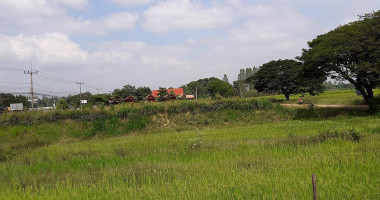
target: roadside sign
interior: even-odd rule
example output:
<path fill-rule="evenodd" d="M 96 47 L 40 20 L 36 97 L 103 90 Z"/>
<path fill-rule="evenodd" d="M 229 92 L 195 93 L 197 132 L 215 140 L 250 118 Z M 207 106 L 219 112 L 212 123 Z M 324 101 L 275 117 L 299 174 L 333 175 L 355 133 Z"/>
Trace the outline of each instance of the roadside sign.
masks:
<path fill-rule="evenodd" d="M 10 104 L 10 110 L 13 111 L 22 111 L 23 109 L 23 103 L 17 103 L 15 104 Z"/>

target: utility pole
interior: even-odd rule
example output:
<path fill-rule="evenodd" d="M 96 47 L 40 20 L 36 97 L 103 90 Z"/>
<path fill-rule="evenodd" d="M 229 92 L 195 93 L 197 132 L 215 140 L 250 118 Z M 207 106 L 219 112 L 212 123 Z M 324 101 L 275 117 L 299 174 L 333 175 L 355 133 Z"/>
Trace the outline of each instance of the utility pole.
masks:
<path fill-rule="evenodd" d="M 30 74 L 31 86 L 31 93 L 30 91 L 31 95 L 31 105 L 33 111 L 34 108 L 34 99 L 33 84 L 33 74 L 37 74 L 39 72 L 37 71 L 33 71 L 32 68 L 32 62 L 31 64 L 31 70 L 29 71 L 24 71 L 24 74 Z"/>
<path fill-rule="evenodd" d="M 85 83 L 83 82 L 77 82 L 75 83 L 80 85 L 80 108 L 82 108 L 82 104 L 81 91 L 81 85 Z"/>
<path fill-rule="evenodd" d="M 198 99 L 197 90 L 197 86 L 196 89 L 196 101 Z"/>
<path fill-rule="evenodd" d="M 56 105 L 55 98 L 53 95 L 53 92 L 51 90 L 51 97 L 52 97 L 54 102 L 53 103 L 53 108 L 54 110 L 56 106 L 54 105 Z"/>

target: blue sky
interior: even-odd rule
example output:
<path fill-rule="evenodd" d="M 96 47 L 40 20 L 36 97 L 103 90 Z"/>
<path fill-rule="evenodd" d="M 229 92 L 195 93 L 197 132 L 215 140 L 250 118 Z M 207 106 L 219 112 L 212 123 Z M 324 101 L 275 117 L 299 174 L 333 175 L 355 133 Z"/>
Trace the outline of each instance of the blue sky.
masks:
<path fill-rule="evenodd" d="M 52 92 L 58 95 L 79 92 L 75 81 L 85 81 L 84 90 L 97 93 L 96 88 L 102 88 L 101 93 L 108 92 L 127 84 L 139 86 L 148 86 L 154 89 L 161 87 L 176 87 L 201 78 L 214 77 L 222 78 L 226 73 L 231 83 L 237 78 L 240 68 L 259 66 L 272 60 L 292 58 L 299 55 L 302 48 L 306 47 L 308 41 L 341 25 L 358 19 L 357 15 L 380 10 L 380 1 L 375 0 L 202 0 L 49 0 L 0 0 L 0 69 L 5 67 L 16 68 L 21 71 L 0 70 L 0 92 L 15 91 L 28 91 L 29 77 L 23 74 L 22 70 L 29 69 L 31 61 L 39 74 L 35 75 L 36 90 L 42 93 Z M 66 81 L 57 81 L 57 77 Z"/>

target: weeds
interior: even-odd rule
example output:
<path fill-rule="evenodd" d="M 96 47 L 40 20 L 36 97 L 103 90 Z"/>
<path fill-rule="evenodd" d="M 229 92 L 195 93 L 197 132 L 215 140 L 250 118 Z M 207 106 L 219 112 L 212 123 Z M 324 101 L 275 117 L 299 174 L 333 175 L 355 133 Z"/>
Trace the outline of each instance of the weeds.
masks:
<path fill-rule="evenodd" d="M 323 143 L 332 140 L 343 140 L 348 141 L 359 142 L 362 137 L 360 133 L 353 129 L 348 129 L 350 130 L 338 131 L 336 130 L 332 131 L 328 131 L 320 132 L 318 135 L 314 136 L 296 136 L 293 134 L 288 134 L 287 138 L 280 139 L 276 141 L 275 140 L 275 144 L 282 145 L 292 145 L 296 146 L 301 145 L 307 145 L 319 143 Z M 269 144 L 273 144 L 272 140 Z"/>
<path fill-rule="evenodd" d="M 193 138 L 189 139 L 186 145 L 188 149 L 192 150 L 196 150 L 200 149 L 203 144 L 203 143 L 205 139 L 205 137 L 203 133 L 201 132 L 199 133 L 198 134 L 195 138 Z"/>

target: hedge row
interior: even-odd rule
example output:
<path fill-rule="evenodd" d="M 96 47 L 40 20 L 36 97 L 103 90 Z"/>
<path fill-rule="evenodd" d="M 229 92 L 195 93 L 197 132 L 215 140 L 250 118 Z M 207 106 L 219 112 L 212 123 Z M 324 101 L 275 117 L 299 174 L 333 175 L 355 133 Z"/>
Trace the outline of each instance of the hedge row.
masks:
<path fill-rule="evenodd" d="M 89 122 L 101 119 L 108 119 L 112 117 L 116 117 L 124 119 L 138 117 L 151 116 L 160 113 L 177 114 L 190 112 L 191 113 L 217 112 L 223 110 L 255 110 L 272 109 L 272 104 L 269 100 L 253 99 L 233 99 L 231 100 L 225 100 L 205 102 L 187 101 L 164 103 L 147 103 L 141 106 L 126 105 L 115 111 L 109 110 L 95 111 L 97 110 L 62 110 L 43 112 L 4 113 L 0 118 L 0 126 L 21 125 L 32 125 L 44 123 L 56 122 L 62 120 L 72 120 L 85 121 Z"/>

